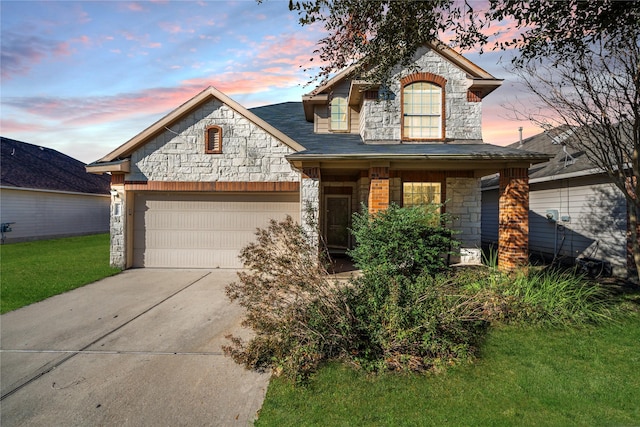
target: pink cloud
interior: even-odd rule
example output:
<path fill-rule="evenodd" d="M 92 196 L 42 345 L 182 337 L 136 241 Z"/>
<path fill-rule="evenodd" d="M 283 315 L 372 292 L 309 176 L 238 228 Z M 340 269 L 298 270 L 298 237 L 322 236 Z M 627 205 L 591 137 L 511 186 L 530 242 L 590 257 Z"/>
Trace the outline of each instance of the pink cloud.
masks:
<path fill-rule="evenodd" d="M 165 22 L 160 22 L 158 25 L 162 30 L 171 34 L 186 33 L 193 33 L 196 31 L 193 29 L 186 29 L 181 26 L 178 24 L 171 23 Z"/>
<path fill-rule="evenodd" d="M 259 71 L 253 72 L 230 72 L 208 78 L 187 79 L 177 88 L 154 88 L 141 91 L 110 96 L 92 97 L 73 97 L 69 98 L 57 97 L 39 97 L 9 98 L 2 100 L 7 106 L 32 116 L 40 117 L 46 121 L 58 122 L 62 126 L 90 126 L 153 114 L 160 114 L 175 108 L 207 87 L 212 85 L 229 96 L 249 94 L 263 92 L 275 87 L 280 88 L 292 87 L 300 83 L 300 79 L 294 75 L 272 74 Z M 6 124 L 16 131 L 22 129 L 20 122 L 10 121 Z"/>
<path fill-rule="evenodd" d="M 2 39 L 2 47 L 0 50 L 0 59 L 1 75 L 3 79 L 10 79 L 17 75 L 26 75 L 30 72 L 31 68 L 42 61 L 47 57 L 53 54 L 55 56 L 67 56 L 72 53 L 69 42 L 61 42 L 45 38 L 41 38 L 36 36 L 25 36 L 8 32 L 4 32 Z"/>
<path fill-rule="evenodd" d="M 131 3 L 129 3 L 126 5 L 127 9 L 131 11 L 138 12 L 144 11 L 144 8 L 139 3 L 135 2 Z"/>
<path fill-rule="evenodd" d="M 32 121 L 27 122 L 17 121 L 19 120 L 7 119 L 3 117 L 0 120 L 0 128 L 2 128 L 3 135 L 4 134 L 23 132 L 33 132 L 44 131 L 48 129 L 47 126 L 36 123 L 30 122 Z"/>

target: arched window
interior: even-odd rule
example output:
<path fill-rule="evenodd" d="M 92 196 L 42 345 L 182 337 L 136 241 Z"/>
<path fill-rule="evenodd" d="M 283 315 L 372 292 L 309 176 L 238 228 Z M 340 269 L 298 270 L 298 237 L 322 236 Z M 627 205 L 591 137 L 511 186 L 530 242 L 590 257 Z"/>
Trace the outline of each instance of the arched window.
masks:
<path fill-rule="evenodd" d="M 402 90 L 403 106 L 403 138 L 424 140 L 425 139 L 442 139 L 444 123 L 443 116 L 443 88 L 435 83 L 423 81 L 419 81 L 405 85 Z"/>
<path fill-rule="evenodd" d="M 348 122 L 348 108 L 347 101 L 345 97 L 335 97 L 331 100 L 330 107 L 330 131 L 349 131 Z"/>

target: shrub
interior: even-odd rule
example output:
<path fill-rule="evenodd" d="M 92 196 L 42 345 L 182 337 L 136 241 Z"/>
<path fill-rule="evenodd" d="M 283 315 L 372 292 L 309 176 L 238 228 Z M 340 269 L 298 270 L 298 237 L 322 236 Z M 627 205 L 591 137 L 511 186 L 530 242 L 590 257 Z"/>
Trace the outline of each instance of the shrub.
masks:
<path fill-rule="evenodd" d="M 488 324 L 482 319 L 482 302 L 472 296 L 461 294 L 448 274 L 429 275 L 423 274 L 414 279 L 400 275 L 389 276 L 380 271 L 371 271 L 355 281 L 354 286 L 349 289 L 349 303 L 355 316 L 353 354 L 358 363 L 370 370 L 386 369 L 420 371 L 466 359 L 473 355 Z"/>
<path fill-rule="evenodd" d="M 356 247 L 348 253 L 354 261 L 357 267 L 363 270 L 364 274 L 374 273 L 414 278 L 423 273 L 432 274 L 445 269 L 447 265 L 445 257 L 457 246 L 452 238 L 452 231 L 441 225 L 446 222 L 447 216 L 438 212 L 439 205 L 432 205 L 408 208 L 403 208 L 391 203 L 388 209 L 370 215 L 364 208 L 362 213 L 354 213 L 352 233 L 356 241 Z"/>
<path fill-rule="evenodd" d="M 323 264 L 319 259 L 318 251 L 300 225 L 289 217 L 280 223 L 272 219 L 268 228 L 256 231 L 257 241 L 250 244 L 241 251 L 241 258 L 247 270 L 238 273 L 238 281 L 227 286 L 226 291 L 230 299 L 237 302 L 247 310 L 243 325 L 252 329 L 255 335 L 247 341 L 238 337 L 228 336 L 232 344 L 223 347 L 224 352 L 237 362 L 251 369 L 272 369 L 298 381 L 303 381 L 324 360 L 338 356 L 345 347 L 350 335 L 350 311 L 345 302 L 343 285 L 331 281 Z"/>

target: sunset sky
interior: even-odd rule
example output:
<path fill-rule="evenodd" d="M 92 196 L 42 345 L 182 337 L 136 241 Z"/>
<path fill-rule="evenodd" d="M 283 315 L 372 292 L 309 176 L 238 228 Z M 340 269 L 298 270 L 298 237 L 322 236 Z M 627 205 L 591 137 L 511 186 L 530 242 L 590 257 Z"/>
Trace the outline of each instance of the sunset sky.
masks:
<path fill-rule="evenodd" d="M 52 148 L 87 163 L 99 159 L 211 84 L 246 107 L 301 100 L 301 95 L 313 89 L 306 85 L 314 73 L 303 71 L 312 65 L 311 58 L 317 42 L 323 35 L 322 27 L 299 27 L 296 13 L 288 11 L 288 0 L 266 0 L 261 5 L 253 1 L 139 1 L 2 1 L 0 5 L 1 49 L 0 132 L 2 136 Z M 497 77 L 505 80 L 503 86 L 483 100 L 483 134 L 485 142 L 502 145 L 517 141 L 519 125 L 523 127 L 525 138 L 542 131 L 530 123 L 511 120 L 509 110 L 503 106 L 518 95 L 509 74 L 498 62 L 502 53 L 463 52 L 465 56 Z"/>

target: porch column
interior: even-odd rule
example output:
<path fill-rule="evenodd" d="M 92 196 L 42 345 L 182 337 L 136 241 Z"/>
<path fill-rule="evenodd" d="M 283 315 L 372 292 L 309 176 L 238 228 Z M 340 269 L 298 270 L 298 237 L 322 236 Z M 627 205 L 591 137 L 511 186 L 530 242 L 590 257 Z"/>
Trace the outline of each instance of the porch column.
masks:
<path fill-rule="evenodd" d="M 128 210 L 133 209 L 127 205 L 127 199 L 125 189 L 125 174 L 112 174 L 111 179 L 111 183 L 110 224 L 110 267 L 123 269 L 127 268 L 127 240 L 125 235 L 125 231 L 129 225 L 127 224 Z"/>
<path fill-rule="evenodd" d="M 300 217 L 300 222 L 304 230 L 310 238 L 313 244 L 319 245 L 319 222 L 320 200 L 320 167 L 304 167 L 301 179 L 300 198 L 301 196 Z"/>
<path fill-rule="evenodd" d="M 529 223 L 529 181 L 527 168 L 508 168 L 500 170 L 499 191 L 499 219 L 498 242 L 498 267 L 502 270 L 513 270 L 528 263 Z"/>
<path fill-rule="evenodd" d="M 389 180 L 389 167 L 380 167 L 376 166 L 369 169 L 369 181 L 370 179 L 369 190 L 368 205 L 369 213 L 375 213 L 388 208 L 390 199 Z"/>

